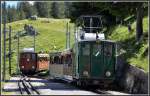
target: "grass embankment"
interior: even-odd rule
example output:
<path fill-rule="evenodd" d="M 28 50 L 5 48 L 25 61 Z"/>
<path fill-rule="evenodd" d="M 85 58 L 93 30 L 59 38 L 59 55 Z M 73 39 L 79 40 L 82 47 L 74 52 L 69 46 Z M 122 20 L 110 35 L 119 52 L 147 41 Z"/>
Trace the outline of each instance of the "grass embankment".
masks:
<path fill-rule="evenodd" d="M 110 39 L 115 41 L 120 42 L 120 45 L 125 53 L 125 55 L 124 55 L 127 61 L 131 64 L 143 69 L 147 72 L 148 72 L 148 67 L 149 69 L 148 64 L 148 17 L 144 17 L 143 22 L 143 36 L 140 43 L 139 44 L 135 44 L 137 43 L 136 40 L 136 21 L 132 22 L 131 26 L 132 30 L 131 32 L 128 31 L 128 27 L 127 26 L 119 25 L 112 28 L 109 33 L 112 33 L 107 37 Z"/>

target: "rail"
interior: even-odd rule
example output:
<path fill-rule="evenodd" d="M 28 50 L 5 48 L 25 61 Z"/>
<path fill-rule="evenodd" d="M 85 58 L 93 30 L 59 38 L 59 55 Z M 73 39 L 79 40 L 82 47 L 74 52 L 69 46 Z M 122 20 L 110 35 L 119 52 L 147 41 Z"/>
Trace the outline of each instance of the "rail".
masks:
<path fill-rule="evenodd" d="M 25 76 L 21 76 L 19 81 L 18 82 L 19 92 L 20 90 L 21 95 L 25 94 L 25 93 L 29 95 L 33 94 L 40 95 L 40 94 L 36 88 L 32 85 L 30 78 L 29 78 Z"/>

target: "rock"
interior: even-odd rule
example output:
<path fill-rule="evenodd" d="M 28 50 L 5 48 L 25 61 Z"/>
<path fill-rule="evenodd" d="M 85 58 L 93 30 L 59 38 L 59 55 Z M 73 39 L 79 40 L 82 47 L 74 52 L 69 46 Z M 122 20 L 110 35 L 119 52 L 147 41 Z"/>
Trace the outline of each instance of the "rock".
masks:
<path fill-rule="evenodd" d="M 119 83 L 120 81 L 119 85 L 124 88 L 125 92 L 127 92 L 137 94 L 147 94 L 148 92 L 148 74 L 142 70 L 132 65 L 129 65 L 129 64 L 125 67 L 124 71 L 125 70 L 122 76 L 122 79 L 120 79 Z"/>

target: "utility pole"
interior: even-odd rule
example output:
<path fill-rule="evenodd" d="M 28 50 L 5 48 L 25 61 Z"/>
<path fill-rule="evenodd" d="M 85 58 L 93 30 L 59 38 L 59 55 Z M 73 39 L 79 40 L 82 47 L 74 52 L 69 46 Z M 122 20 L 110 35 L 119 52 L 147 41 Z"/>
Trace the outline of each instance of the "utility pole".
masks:
<path fill-rule="evenodd" d="M 3 75 L 2 73 L 3 78 L 2 78 L 4 82 L 5 80 L 5 69 L 6 65 L 5 67 L 6 61 L 6 40 L 5 42 L 6 38 L 6 3 L 5 1 L 3 6 L 4 16 L 4 23 L 3 32 L 4 36 L 3 34 L 4 38 L 3 41 L 4 39 L 4 47 L 3 60 Z"/>
<path fill-rule="evenodd" d="M 9 26 L 9 73 L 11 76 L 11 34 L 12 30 L 11 32 L 11 26 Z"/>
<path fill-rule="evenodd" d="M 0 30 L 0 69 L 1 67 L 1 62 L 2 64 L 1 59 L 2 53 L 1 55 L 2 50 L 1 41 L 1 34 L 2 36 L 1 32 Z M 0 21 L 2 22 L 1 18 Z M 0 6 L 1 8 L 1 4 Z M 1 73 L 1 75 L 2 75 L 2 74 Z"/>
<path fill-rule="evenodd" d="M 68 49 L 68 23 L 67 21 L 66 28 L 66 49 Z"/>
<path fill-rule="evenodd" d="M 66 49 L 70 48 L 70 27 L 68 22 L 67 21 L 66 28 Z"/>
<path fill-rule="evenodd" d="M 68 25 L 69 29 L 68 35 L 69 35 L 68 37 L 69 41 L 68 39 L 69 45 L 68 43 L 70 49 L 70 35 L 71 35 L 70 32 L 70 25 Z"/>
<path fill-rule="evenodd" d="M 16 73 L 19 73 L 19 39 L 20 33 L 19 35 L 20 32 L 18 30 L 18 36 L 17 40 L 18 44 L 18 49 L 17 47 L 18 51 L 17 49 L 18 54 L 17 63 L 17 70 L 18 72 Z"/>
<path fill-rule="evenodd" d="M 34 53 L 35 51 L 35 40 L 36 30 L 34 30 Z"/>

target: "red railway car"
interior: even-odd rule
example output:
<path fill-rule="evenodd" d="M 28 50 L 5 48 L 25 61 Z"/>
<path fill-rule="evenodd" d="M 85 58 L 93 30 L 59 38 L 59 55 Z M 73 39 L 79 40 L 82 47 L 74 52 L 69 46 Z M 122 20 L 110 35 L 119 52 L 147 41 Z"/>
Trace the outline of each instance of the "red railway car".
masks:
<path fill-rule="evenodd" d="M 19 63 L 20 71 L 24 74 L 28 75 L 35 74 L 35 73 L 40 71 L 47 70 L 49 67 L 49 54 L 39 53 L 39 54 L 34 52 L 34 49 L 32 48 L 24 48 L 22 52 L 20 54 Z"/>
<path fill-rule="evenodd" d="M 24 74 L 34 74 L 36 72 L 37 64 L 37 53 L 31 52 L 21 52 L 20 55 L 19 63 L 20 71 Z"/>

